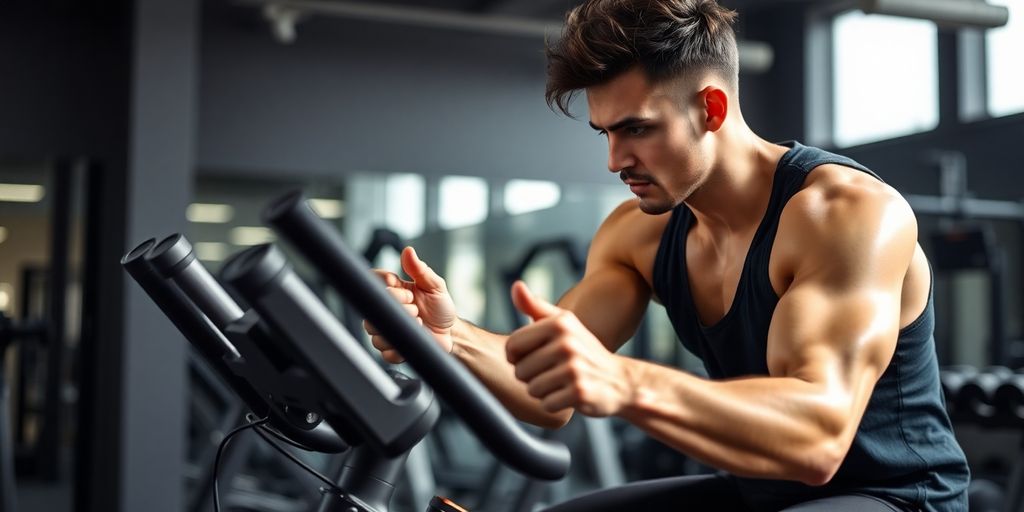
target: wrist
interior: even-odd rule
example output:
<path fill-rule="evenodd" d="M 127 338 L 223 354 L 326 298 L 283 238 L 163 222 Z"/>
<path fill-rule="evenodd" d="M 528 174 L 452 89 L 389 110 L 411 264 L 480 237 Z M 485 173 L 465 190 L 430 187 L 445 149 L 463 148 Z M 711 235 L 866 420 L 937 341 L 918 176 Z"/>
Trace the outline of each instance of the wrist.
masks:
<path fill-rule="evenodd" d="M 631 414 L 643 413 L 647 404 L 654 400 L 652 389 L 644 384 L 645 380 L 644 362 L 638 360 L 616 355 L 621 361 L 623 377 L 622 381 L 624 386 L 622 403 L 619 415 L 627 419 Z"/>
<path fill-rule="evenodd" d="M 449 331 L 449 334 L 451 338 L 451 347 L 448 354 L 457 356 L 463 349 L 459 346 L 461 341 L 465 341 L 467 337 L 467 327 L 464 321 L 460 318 L 456 317 Z"/>

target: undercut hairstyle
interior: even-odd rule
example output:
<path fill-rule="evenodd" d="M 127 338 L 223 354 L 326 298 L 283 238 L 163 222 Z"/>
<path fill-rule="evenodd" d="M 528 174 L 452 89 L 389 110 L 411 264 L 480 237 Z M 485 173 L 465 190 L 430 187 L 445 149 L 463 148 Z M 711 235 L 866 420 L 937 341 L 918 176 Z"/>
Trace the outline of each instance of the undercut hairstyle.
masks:
<path fill-rule="evenodd" d="M 716 0 L 588 0 L 567 13 L 562 37 L 547 46 L 548 74 L 545 97 L 550 108 L 556 108 L 570 117 L 569 106 L 575 94 L 588 87 L 600 85 L 637 66 L 641 67 L 652 82 L 659 83 L 694 72 L 715 72 L 728 82 L 734 92 L 738 89 L 738 53 L 732 24 L 737 12 L 721 7 Z"/>

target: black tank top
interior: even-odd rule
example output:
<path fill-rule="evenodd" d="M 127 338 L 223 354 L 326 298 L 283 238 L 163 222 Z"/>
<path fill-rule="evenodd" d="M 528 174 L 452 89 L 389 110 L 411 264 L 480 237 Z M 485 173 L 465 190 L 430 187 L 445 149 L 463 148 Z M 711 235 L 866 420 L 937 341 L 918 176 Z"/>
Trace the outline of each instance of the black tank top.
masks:
<path fill-rule="evenodd" d="M 777 510 L 797 502 L 840 493 L 861 493 L 897 499 L 924 511 L 967 511 L 966 491 L 970 476 L 964 455 L 954 437 L 941 392 L 934 340 L 934 305 L 930 291 L 927 307 L 918 319 L 899 331 L 895 355 L 877 384 L 847 456 L 831 482 L 819 488 L 792 481 L 734 477 L 745 501 L 755 510 Z M 782 144 L 791 148 L 781 159 L 775 173 L 768 207 L 748 250 L 732 306 L 722 319 L 710 327 L 701 324 L 693 303 L 686 266 L 686 239 L 694 215 L 684 203 L 676 207 L 662 237 L 653 270 L 654 293 L 665 306 L 676 333 L 686 348 L 702 360 L 710 379 L 768 375 L 766 352 L 767 333 L 778 298 L 769 280 L 769 259 L 782 212 L 789 199 L 801 189 L 807 175 L 818 166 L 831 163 L 850 167 L 881 178 L 853 160 L 794 142 Z"/>

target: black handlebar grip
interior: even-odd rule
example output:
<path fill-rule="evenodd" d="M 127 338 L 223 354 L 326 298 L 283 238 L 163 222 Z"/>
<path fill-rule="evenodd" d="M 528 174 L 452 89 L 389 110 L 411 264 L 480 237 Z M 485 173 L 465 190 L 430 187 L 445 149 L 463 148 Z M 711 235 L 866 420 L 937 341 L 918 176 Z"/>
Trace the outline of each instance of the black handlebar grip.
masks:
<path fill-rule="evenodd" d="M 339 453 L 349 448 L 328 425 L 321 423 L 311 430 L 305 430 L 292 426 L 288 419 L 280 416 L 271 408 L 257 390 L 244 379 L 235 374 L 226 360 L 237 360 L 240 356 L 236 349 L 213 323 L 184 292 L 161 275 L 150 263 L 150 250 L 157 245 L 155 240 L 149 239 L 133 249 L 121 259 L 121 265 L 192 345 L 226 382 L 252 412 L 261 417 L 269 416 L 271 425 L 295 440 L 311 448 L 327 453 Z"/>
<path fill-rule="evenodd" d="M 183 235 L 175 233 L 157 243 L 146 256 L 147 261 L 165 278 L 170 278 L 185 292 L 217 327 L 221 329 L 242 316 L 243 312 L 238 305 L 197 259 L 191 244 Z"/>
<path fill-rule="evenodd" d="M 387 293 L 383 282 L 372 274 L 364 259 L 345 245 L 337 231 L 308 208 L 302 192 L 292 192 L 273 202 L 263 213 L 264 221 L 301 253 L 388 339 L 416 371 L 463 420 L 475 434 L 498 458 L 519 471 L 535 477 L 554 480 L 565 476 L 570 464 L 570 453 L 563 443 L 539 438 L 526 432 L 488 390 L 464 367 L 444 352 L 422 327 L 418 325 Z"/>

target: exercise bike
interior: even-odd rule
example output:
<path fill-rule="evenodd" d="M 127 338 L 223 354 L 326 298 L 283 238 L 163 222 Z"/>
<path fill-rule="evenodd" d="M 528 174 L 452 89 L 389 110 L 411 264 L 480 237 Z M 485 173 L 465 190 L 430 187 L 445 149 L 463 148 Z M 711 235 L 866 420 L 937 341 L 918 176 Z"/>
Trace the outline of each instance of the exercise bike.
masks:
<path fill-rule="evenodd" d="M 122 258 L 120 263 L 251 411 L 247 423 L 226 436 L 220 450 L 237 433 L 251 428 L 279 449 L 274 440 L 305 449 L 327 453 L 348 453 L 344 468 L 336 481 L 318 476 L 324 483 L 318 512 L 387 512 L 400 473 L 410 449 L 425 437 L 439 417 L 439 397 L 503 463 L 529 477 L 556 481 L 567 473 L 571 455 L 563 443 L 530 435 L 468 370 L 449 356 L 386 292 L 383 283 L 372 273 L 363 259 L 344 244 L 337 230 L 314 213 L 300 192 L 291 192 L 275 201 L 263 212 L 263 220 L 306 259 L 403 354 L 420 379 L 382 369 L 294 271 L 281 251 L 271 244 L 255 246 L 235 255 L 225 265 L 220 279 L 252 308 L 244 310 L 197 259 L 190 243 L 180 234 L 141 243 Z M 435 495 L 425 510 L 450 512 L 467 510 L 451 500 Z M 214 475 L 214 507 L 219 508 Z"/>

